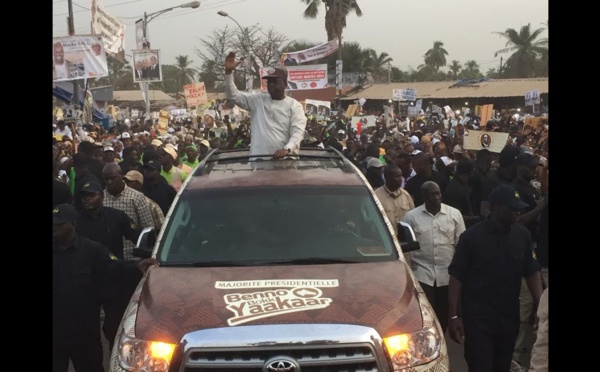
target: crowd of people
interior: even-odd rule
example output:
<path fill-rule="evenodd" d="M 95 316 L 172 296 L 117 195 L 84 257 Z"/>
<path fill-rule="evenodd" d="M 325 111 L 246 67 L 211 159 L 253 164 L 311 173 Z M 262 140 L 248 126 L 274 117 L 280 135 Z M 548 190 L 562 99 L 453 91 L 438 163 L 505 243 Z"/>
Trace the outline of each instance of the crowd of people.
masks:
<path fill-rule="evenodd" d="M 465 125 L 432 115 L 414 119 L 408 129 L 403 118 L 388 120 L 379 112 L 376 126 L 364 128 L 359 133 L 341 111 L 321 122 L 304 113 L 300 103 L 285 95 L 287 71 L 279 66 L 266 76 L 268 91 L 259 95 L 238 91 L 229 76 L 236 69 L 235 55 L 230 54 L 225 63 L 227 95 L 239 106 L 251 112 L 248 119 L 237 121 L 226 115 L 219 117 L 207 116 L 170 122 L 165 134 L 153 120 L 120 122 L 107 130 L 96 123 L 79 125 L 61 120 L 53 120 L 53 196 L 55 264 L 60 256 L 64 265 L 70 265 L 71 280 L 90 272 L 76 266 L 81 259 L 64 259 L 65 249 L 94 241 L 104 247 L 99 254 L 111 261 L 136 262 L 135 270 L 102 269 L 115 273 L 122 284 L 107 296 L 77 288 L 71 294 L 84 298 L 88 307 L 70 318 L 55 319 L 55 328 L 62 339 L 54 347 L 62 359 L 55 371 L 63 371 L 64 354 L 84 371 L 96 371 L 78 359 L 86 352 L 97 356 L 98 342 L 74 343 L 80 333 L 90 329 L 90 323 L 99 322 L 100 307 L 104 312 L 103 332 L 112 345 L 122 315 L 143 270 L 158 263 L 154 260 L 140 260 L 132 254 L 135 242 L 144 227 L 160 228 L 178 190 L 211 149 L 250 149 L 251 154 L 281 158 L 298 152 L 301 147 L 335 148 L 359 169 L 374 191 L 391 222 L 404 221 L 412 226 L 420 245 L 420 250 L 404 254 L 405 258 L 435 310 L 443 331 L 465 346 L 465 358 L 471 371 L 524 371 L 527 365 L 534 371 L 547 370 L 547 307 L 548 269 L 548 119 L 536 127 L 528 126 L 516 117 L 506 115 L 481 124 L 476 116 Z M 501 152 L 495 153 L 486 148 L 471 150 L 464 147 L 464 131 L 478 128 L 508 133 L 508 140 Z M 543 314 L 545 325 L 536 330 L 537 314 Z M 54 291 L 65 291 L 60 285 L 55 272 Z"/>

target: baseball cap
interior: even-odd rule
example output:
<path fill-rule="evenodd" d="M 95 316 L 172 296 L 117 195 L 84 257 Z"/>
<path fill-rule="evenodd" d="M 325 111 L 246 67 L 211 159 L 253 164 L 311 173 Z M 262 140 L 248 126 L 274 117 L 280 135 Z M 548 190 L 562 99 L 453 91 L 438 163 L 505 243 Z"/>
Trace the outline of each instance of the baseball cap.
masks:
<path fill-rule="evenodd" d="M 105 152 L 110 151 L 114 152 L 114 148 L 110 146 L 107 146 L 106 148 L 105 146 L 103 151 Z"/>
<path fill-rule="evenodd" d="M 503 205 L 507 206 L 512 209 L 519 210 L 523 209 L 528 207 L 529 205 L 523 202 L 520 198 L 519 194 L 513 186 L 507 185 L 500 185 L 493 189 L 489 197 L 489 201 L 491 205 Z"/>
<path fill-rule="evenodd" d="M 367 168 L 374 167 L 375 167 L 379 168 L 384 166 L 378 158 L 371 158 L 367 163 Z"/>
<path fill-rule="evenodd" d="M 528 153 L 521 153 L 516 157 L 515 161 L 515 165 L 519 166 L 536 167 L 537 167 L 538 163 L 539 163 L 537 159 L 532 154 Z"/>
<path fill-rule="evenodd" d="M 85 183 L 81 190 L 81 192 L 86 193 L 84 192 L 91 193 L 103 192 L 103 188 L 100 183 L 99 183 L 95 181 L 91 181 L 86 183 Z"/>
<path fill-rule="evenodd" d="M 134 170 L 130 171 L 123 177 L 126 179 L 130 181 L 136 181 L 143 185 L 144 179 L 143 175 L 138 171 Z"/>
<path fill-rule="evenodd" d="M 163 145 L 163 142 L 161 140 L 157 139 L 153 139 L 151 142 L 152 145 L 157 146 L 159 147 Z"/>
<path fill-rule="evenodd" d="M 460 145 L 456 144 L 458 145 L 455 145 L 453 149 L 453 153 L 463 154 L 462 153 L 463 151 Z"/>
<path fill-rule="evenodd" d="M 338 132 L 338 134 L 345 134 L 345 131 L 342 129 L 341 128 Z"/>
<path fill-rule="evenodd" d="M 171 155 L 174 160 L 177 159 L 177 153 L 175 149 L 171 146 L 165 146 L 161 148 L 170 155 Z"/>
<path fill-rule="evenodd" d="M 280 78 L 284 80 L 285 81 L 287 81 L 288 77 L 288 72 L 286 68 L 281 66 L 278 66 L 274 67 L 270 67 L 266 69 L 266 73 L 268 74 L 263 76 L 262 79 L 273 78 Z"/>
<path fill-rule="evenodd" d="M 67 222 L 72 222 L 77 220 L 78 214 L 75 208 L 70 204 L 60 204 L 54 208 L 53 213 L 53 224 L 61 224 Z"/>
<path fill-rule="evenodd" d="M 121 134 L 120 139 L 130 139 L 131 137 L 129 133 L 127 132 L 125 132 Z"/>
<path fill-rule="evenodd" d="M 505 167 L 513 165 L 517 157 L 521 152 L 519 148 L 514 146 L 505 146 L 502 150 L 499 155 L 499 160 L 498 158 L 499 165 Z"/>
<path fill-rule="evenodd" d="M 205 140 L 201 140 L 200 143 L 200 144 L 205 146 L 209 148 L 210 148 L 210 142 L 208 140 L 204 139 Z"/>
<path fill-rule="evenodd" d="M 160 171 L 162 168 L 161 164 L 156 160 L 150 160 L 144 164 L 144 167 L 147 168 L 155 170 Z"/>

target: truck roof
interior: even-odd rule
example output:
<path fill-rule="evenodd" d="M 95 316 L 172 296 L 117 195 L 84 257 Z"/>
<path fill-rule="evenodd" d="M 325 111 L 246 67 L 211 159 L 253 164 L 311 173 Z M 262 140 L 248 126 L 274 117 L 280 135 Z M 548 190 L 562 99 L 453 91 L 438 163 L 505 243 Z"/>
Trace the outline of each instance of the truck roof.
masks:
<path fill-rule="evenodd" d="M 213 150 L 199 165 L 193 174 L 193 179 L 188 182 L 186 189 L 191 190 L 197 190 L 220 189 L 238 187 L 285 186 L 366 186 L 361 173 L 344 155 L 334 149 L 301 149 L 296 159 L 274 160 L 264 160 L 256 159 L 249 154 L 249 150 L 239 150 L 227 151 Z"/>

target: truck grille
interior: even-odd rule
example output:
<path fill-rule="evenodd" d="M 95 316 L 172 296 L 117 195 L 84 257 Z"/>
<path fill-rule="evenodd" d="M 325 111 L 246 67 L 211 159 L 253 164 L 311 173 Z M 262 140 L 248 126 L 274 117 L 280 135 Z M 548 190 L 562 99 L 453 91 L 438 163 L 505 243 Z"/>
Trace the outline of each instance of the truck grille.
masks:
<path fill-rule="evenodd" d="M 170 371 L 183 372 L 319 372 L 390 372 L 389 360 L 383 346 L 382 339 L 373 328 L 358 325 L 338 324 L 269 324 L 206 329 L 193 331 L 184 335 L 179 342 L 178 350 L 174 356 Z"/>
<path fill-rule="evenodd" d="M 379 371 L 375 354 L 370 345 L 327 345 L 292 347 L 256 347 L 249 349 L 191 349 L 185 362 L 184 372 L 232 372 L 236 371 L 253 372 L 262 372 L 265 362 L 274 357 L 283 356 L 294 358 L 298 363 L 302 372 L 372 372 Z"/>

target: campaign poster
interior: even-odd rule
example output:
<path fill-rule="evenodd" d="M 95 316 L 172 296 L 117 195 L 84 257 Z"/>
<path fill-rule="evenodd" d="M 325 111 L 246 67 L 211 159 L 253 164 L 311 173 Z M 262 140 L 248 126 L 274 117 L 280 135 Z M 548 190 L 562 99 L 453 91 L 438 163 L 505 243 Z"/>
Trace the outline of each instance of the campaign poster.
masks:
<path fill-rule="evenodd" d="M 328 87 L 328 83 L 327 64 L 318 64 L 316 65 L 293 66 L 287 67 L 288 74 L 287 89 L 292 90 L 301 90 L 320 89 Z M 266 79 L 262 79 L 263 76 L 268 75 L 269 67 L 260 68 L 261 84 L 261 90 L 267 90 Z"/>
<path fill-rule="evenodd" d="M 159 50 L 155 49 L 132 50 L 133 64 L 133 77 L 135 83 L 146 82 L 158 82 L 162 81 L 162 71 L 160 65 Z"/>
<path fill-rule="evenodd" d="M 306 115 L 310 116 L 311 115 L 316 116 L 318 121 L 322 121 L 326 120 L 330 117 L 331 109 L 330 107 L 331 103 L 327 101 L 315 100 L 310 99 L 306 99 L 305 102 Z"/>
<path fill-rule="evenodd" d="M 103 41 L 101 35 L 79 35 L 75 36 L 57 37 L 53 38 L 53 82 L 103 77 L 108 75 L 108 69 Z"/>

